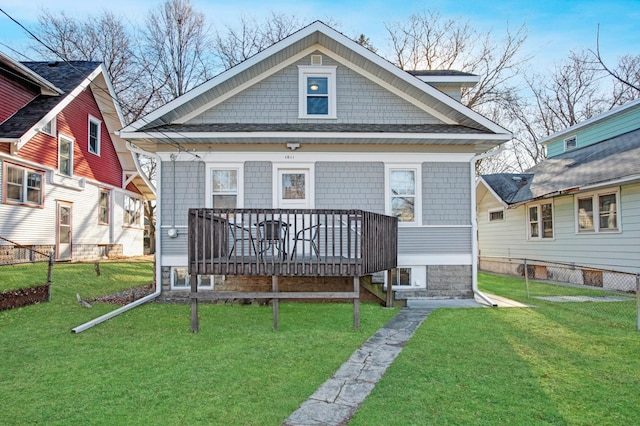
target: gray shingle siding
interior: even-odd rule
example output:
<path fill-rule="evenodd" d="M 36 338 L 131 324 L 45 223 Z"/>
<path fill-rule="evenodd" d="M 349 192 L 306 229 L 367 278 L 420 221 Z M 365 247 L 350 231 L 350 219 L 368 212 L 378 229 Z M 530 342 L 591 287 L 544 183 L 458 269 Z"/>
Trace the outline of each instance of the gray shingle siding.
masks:
<path fill-rule="evenodd" d="M 205 166 L 204 162 L 196 161 L 180 161 L 172 162 L 162 162 L 162 180 L 161 185 L 163 193 L 162 202 L 162 226 L 186 226 L 188 221 L 188 208 L 204 207 L 206 205 L 205 182 Z M 175 167 L 175 181 L 174 178 L 174 165 Z M 173 211 L 175 203 L 175 212 Z"/>
<path fill-rule="evenodd" d="M 271 207 L 273 203 L 273 198 L 272 167 L 272 163 L 267 161 L 262 162 L 256 161 L 247 161 L 244 165 L 244 208 L 260 208 Z"/>
<path fill-rule="evenodd" d="M 316 185 L 315 192 L 315 207 L 319 209 L 361 209 L 384 214 L 384 164 L 380 162 L 361 163 L 345 162 L 317 162 L 315 168 L 315 181 Z"/>
<path fill-rule="evenodd" d="M 470 225 L 470 187 L 471 189 L 469 163 L 423 163 L 422 171 L 423 209 L 423 225 Z"/>
<path fill-rule="evenodd" d="M 309 119 L 299 119 L 298 65 L 310 65 L 310 56 L 305 58 L 283 69 L 189 121 L 188 124 L 220 123 L 286 123 L 309 122 Z M 412 124 L 437 124 L 442 122 L 410 103 L 357 73 L 341 65 L 327 56 L 323 54 L 323 66 L 336 66 L 337 119 L 323 120 L 313 118 L 313 123 L 327 123 Z"/>

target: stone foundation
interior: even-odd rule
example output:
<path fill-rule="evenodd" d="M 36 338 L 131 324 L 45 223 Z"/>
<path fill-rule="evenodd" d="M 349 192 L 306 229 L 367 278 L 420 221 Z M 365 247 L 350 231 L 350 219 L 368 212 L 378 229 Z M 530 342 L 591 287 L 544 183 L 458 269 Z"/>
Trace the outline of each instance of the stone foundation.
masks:
<path fill-rule="evenodd" d="M 395 291 L 395 299 L 422 298 L 473 298 L 472 279 L 472 269 L 471 265 L 427 265 L 427 279 L 426 288 L 422 289 L 405 290 Z"/>

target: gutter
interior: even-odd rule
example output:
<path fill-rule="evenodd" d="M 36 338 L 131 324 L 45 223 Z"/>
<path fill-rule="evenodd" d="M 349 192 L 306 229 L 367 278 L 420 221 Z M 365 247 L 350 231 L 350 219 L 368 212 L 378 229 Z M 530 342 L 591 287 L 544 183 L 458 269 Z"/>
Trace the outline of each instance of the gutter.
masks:
<path fill-rule="evenodd" d="M 478 236 L 476 194 L 475 170 L 477 161 L 489 157 L 500 154 L 503 150 L 502 146 L 497 150 L 488 152 L 474 156 L 470 161 L 471 199 L 471 216 L 472 221 L 471 225 L 472 233 L 471 237 L 472 245 L 472 287 L 473 293 L 482 299 L 492 307 L 497 307 L 497 304 L 486 295 L 479 290 L 477 284 L 478 262 Z"/>
<path fill-rule="evenodd" d="M 130 310 L 138 306 L 153 300 L 161 294 L 162 281 L 161 265 L 158 259 L 162 258 L 157 254 L 160 249 L 160 232 L 156 232 L 156 252 L 155 289 L 153 293 L 133 302 L 76 327 L 70 331 L 77 334 L 103 322 Z M 160 157 L 155 154 L 144 151 L 134 146 L 127 140 L 126 145 L 129 150 L 135 153 L 155 158 L 160 166 Z M 157 203 L 156 208 L 156 216 L 160 218 L 160 213 L 161 203 Z M 161 167 L 157 167 L 157 178 L 159 182 L 161 178 Z"/>

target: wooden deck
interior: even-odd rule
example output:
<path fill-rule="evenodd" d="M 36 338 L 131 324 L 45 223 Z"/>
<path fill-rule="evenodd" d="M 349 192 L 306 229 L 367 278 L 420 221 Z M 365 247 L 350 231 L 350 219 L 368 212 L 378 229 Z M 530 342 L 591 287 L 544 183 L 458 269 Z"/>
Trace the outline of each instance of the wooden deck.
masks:
<path fill-rule="evenodd" d="M 360 210 L 206 209 L 189 209 L 189 272 L 191 276 L 192 330 L 198 331 L 197 301 L 236 297 L 273 299 L 274 319 L 274 328 L 278 327 L 278 299 L 354 299 L 354 328 L 359 327 L 359 280 L 362 276 L 385 270 L 389 271 L 397 266 L 397 218 Z M 197 290 L 197 275 L 251 275 L 272 277 L 272 292 L 226 292 Z M 354 277 L 353 292 L 278 292 L 278 277 L 284 276 Z"/>

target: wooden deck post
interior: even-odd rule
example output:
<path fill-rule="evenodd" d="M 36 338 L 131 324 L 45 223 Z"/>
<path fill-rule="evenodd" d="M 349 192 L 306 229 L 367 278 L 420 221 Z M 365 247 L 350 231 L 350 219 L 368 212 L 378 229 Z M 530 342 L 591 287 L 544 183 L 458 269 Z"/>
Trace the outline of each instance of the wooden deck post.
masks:
<path fill-rule="evenodd" d="M 279 299 L 277 297 L 273 299 L 272 298 L 273 318 L 274 326 L 274 330 L 278 329 L 279 304 Z M 272 276 L 272 289 L 273 293 L 277 293 L 278 291 L 278 277 L 276 276 Z"/>
<path fill-rule="evenodd" d="M 386 307 L 388 308 L 392 308 L 393 306 L 393 301 L 392 280 L 392 272 L 390 269 L 386 271 L 387 277 L 387 281 L 386 279 L 387 284 L 386 299 Z"/>
<path fill-rule="evenodd" d="M 191 293 L 191 331 L 195 333 L 199 331 L 198 307 L 197 290 L 197 275 L 191 273 L 190 277 Z"/>
<path fill-rule="evenodd" d="M 359 276 L 354 276 L 354 297 L 353 301 L 354 305 L 354 329 L 359 331 L 360 321 L 360 315 L 359 284 Z"/>

